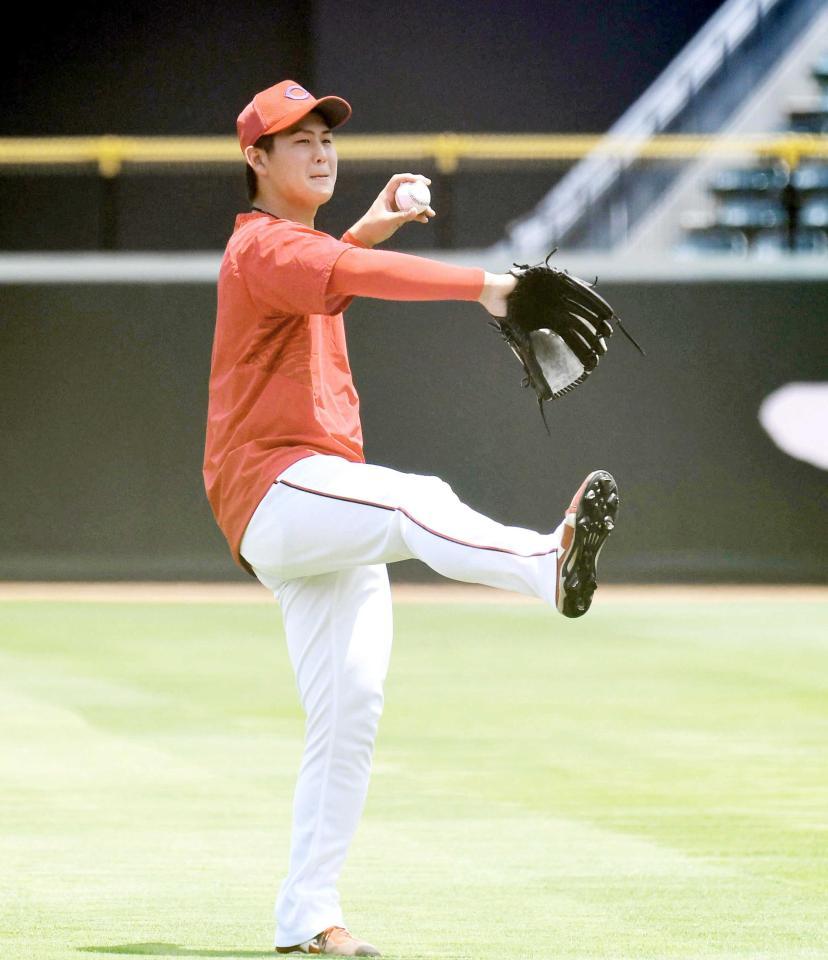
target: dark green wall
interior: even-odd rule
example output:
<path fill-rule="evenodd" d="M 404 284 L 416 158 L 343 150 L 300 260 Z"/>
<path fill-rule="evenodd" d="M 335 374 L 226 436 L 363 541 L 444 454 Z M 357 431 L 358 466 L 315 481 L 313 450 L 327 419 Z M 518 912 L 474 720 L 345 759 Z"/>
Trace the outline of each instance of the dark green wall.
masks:
<path fill-rule="evenodd" d="M 520 389 L 521 370 L 474 303 L 411 304 L 356 300 L 346 315 L 352 364 L 361 398 L 368 459 L 403 469 L 441 475 L 469 504 L 505 522 L 551 531 L 585 472 L 603 466 L 617 475 L 623 499 L 618 528 L 601 560 L 605 580 L 822 580 L 828 567 L 824 533 L 826 474 L 775 449 L 757 422 L 758 405 L 770 391 L 788 382 L 824 379 L 826 280 L 744 282 L 601 283 L 601 291 L 617 308 L 649 353 L 644 360 L 617 334 L 596 373 L 575 393 L 547 407 L 552 436 L 547 437 L 530 393 Z M 0 579 L 96 578 L 249 579 L 232 563 L 205 499 L 200 474 L 215 300 L 212 284 L 6 285 L 0 293 L 0 475 Z M 395 575 L 422 578 L 423 567 L 403 563 Z"/>

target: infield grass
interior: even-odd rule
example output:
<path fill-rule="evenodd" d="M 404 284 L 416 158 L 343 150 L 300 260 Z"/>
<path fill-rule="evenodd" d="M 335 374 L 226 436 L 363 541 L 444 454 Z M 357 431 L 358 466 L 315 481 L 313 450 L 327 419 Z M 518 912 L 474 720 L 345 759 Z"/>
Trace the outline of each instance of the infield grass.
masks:
<path fill-rule="evenodd" d="M 397 605 L 395 644 L 368 805 L 340 885 L 349 925 L 393 958 L 618 958 L 801 960 L 828 956 L 828 603 L 600 602 L 587 618 L 568 622 L 539 605 Z M 5 603 L 0 605 L 0 952 L 2 960 L 135 956 L 244 958 L 272 956 L 272 902 L 286 864 L 292 791 L 301 751 L 302 723 L 276 605 Z"/>

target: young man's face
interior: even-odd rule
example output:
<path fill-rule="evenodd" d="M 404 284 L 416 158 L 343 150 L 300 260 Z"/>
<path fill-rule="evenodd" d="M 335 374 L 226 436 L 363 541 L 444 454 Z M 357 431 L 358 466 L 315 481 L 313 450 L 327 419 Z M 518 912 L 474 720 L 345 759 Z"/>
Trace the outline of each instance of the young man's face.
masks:
<path fill-rule="evenodd" d="M 268 172 L 267 177 L 279 194 L 294 204 L 317 207 L 331 199 L 336 181 L 338 160 L 331 132 L 326 121 L 320 113 L 313 111 L 291 127 L 274 135 L 272 154 L 266 159 Z"/>

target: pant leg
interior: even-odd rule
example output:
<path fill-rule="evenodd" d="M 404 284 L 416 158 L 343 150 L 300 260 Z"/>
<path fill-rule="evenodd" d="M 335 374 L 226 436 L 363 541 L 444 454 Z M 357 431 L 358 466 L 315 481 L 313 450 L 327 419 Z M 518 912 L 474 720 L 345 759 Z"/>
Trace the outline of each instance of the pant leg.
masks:
<path fill-rule="evenodd" d="M 291 465 L 270 489 L 250 521 L 240 550 L 264 583 L 340 570 L 354 566 L 418 558 L 442 575 L 457 580 L 484 584 L 536 596 L 555 606 L 556 557 L 560 528 L 550 535 L 501 524 L 462 504 L 449 485 L 436 477 L 404 473 L 376 465 L 348 462 L 339 457 L 314 455 Z"/>
<path fill-rule="evenodd" d="M 289 871 L 280 888 L 276 906 L 277 927 L 275 945 L 292 946 L 310 938 L 331 925 L 344 925 L 336 885 L 366 798 L 375 735 L 383 704 L 383 687 L 390 655 L 392 630 L 391 598 L 386 567 L 376 564 L 281 583 L 275 591 L 282 610 L 290 658 L 294 669 L 300 699 L 306 714 L 306 741 L 294 798 L 294 814 Z"/>
<path fill-rule="evenodd" d="M 545 534 L 497 523 L 463 504 L 447 484 L 435 477 L 403 473 L 383 467 L 349 462 L 335 456 L 314 455 L 289 467 L 269 490 L 250 521 L 240 549 L 262 583 L 273 590 L 282 607 L 290 653 L 307 719 L 306 746 L 296 790 L 290 869 L 277 897 L 277 946 L 293 946 L 342 921 L 336 882 L 365 800 L 374 735 L 382 703 L 382 682 L 387 669 L 391 632 L 390 595 L 384 563 L 416 557 L 447 577 L 515 590 L 543 598 L 554 606 L 556 553 L 560 533 Z M 370 584 L 369 570 L 382 569 L 382 584 Z"/>

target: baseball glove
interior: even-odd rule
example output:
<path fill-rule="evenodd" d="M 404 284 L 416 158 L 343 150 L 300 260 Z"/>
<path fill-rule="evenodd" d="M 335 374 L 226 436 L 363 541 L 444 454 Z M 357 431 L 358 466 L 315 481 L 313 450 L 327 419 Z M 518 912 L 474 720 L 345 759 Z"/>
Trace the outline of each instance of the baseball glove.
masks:
<path fill-rule="evenodd" d="M 607 349 L 606 341 L 613 332 L 613 320 L 643 355 L 643 350 L 624 328 L 614 310 L 594 289 L 596 281 L 590 284 L 561 270 L 550 267 L 547 261 L 557 251 L 553 249 L 543 263 L 534 266 L 513 264 L 521 272 L 509 271 L 518 281 L 506 300 L 507 315 L 492 322 L 522 364 L 526 375 L 522 385 L 534 388 L 545 426 L 544 401 L 556 399 L 571 391 L 590 375 Z"/>

